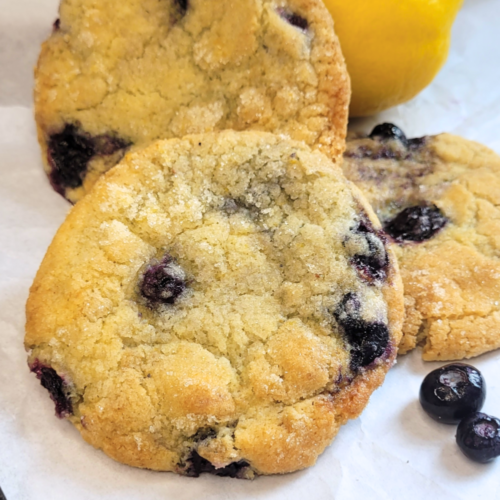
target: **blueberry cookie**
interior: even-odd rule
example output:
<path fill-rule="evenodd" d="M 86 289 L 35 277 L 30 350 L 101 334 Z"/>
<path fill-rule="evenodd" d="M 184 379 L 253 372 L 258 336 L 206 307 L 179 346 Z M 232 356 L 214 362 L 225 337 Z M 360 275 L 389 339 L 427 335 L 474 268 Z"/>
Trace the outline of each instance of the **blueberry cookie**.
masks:
<path fill-rule="evenodd" d="M 500 347 L 500 157 L 484 146 L 453 135 L 446 134 L 409 140 L 399 128 L 391 124 L 383 124 L 376 127 L 368 137 L 353 137 L 349 139 L 344 159 L 344 174 L 361 188 L 382 222 L 386 233 L 398 244 L 396 249 L 405 291 L 406 319 L 403 328 L 403 339 L 398 349 L 402 354 L 422 343 L 424 360 L 456 360 L 473 357 Z"/>
<path fill-rule="evenodd" d="M 285 135 L 321 150 L 340 164 L 344 147 L 350 84 L 331 18 L 321 0 L 111 0 L 100 2 L 85 0 L 61 0 L 60 15 L 51 36 L 43 46 L 36 71 L 35 108 L 39 140 L 47 173 L 54 189 L 74 202 L 81 198 L 95 182 L 99 175 L 117 163 L 128 149 L 145 145 L 154 140 L 227 129 L 269 131 Z"/>
<path fill-rule="evenodd" d="M 251 477 L 255 474 L 285 473 L 312 465 L 346 420 L 357 417 L 394 361 L 404 312 L 402 289 L 396 261 L 369 206 L 328 158 L 299 142 L 293 142 L 268 133 L 227 131 L 156 142 L 144 150 L 131 153 L 97 182 L 93 190 L 74 207 L 50 247 L 33 284 L 27 306 L 26 347 L 29 351 L 29 365 L 55 402 L 57 415 L 70 419 L 87 441 L 117 460 L 134 466 L 197 476 L 204 471 L 223 476 Z"/>

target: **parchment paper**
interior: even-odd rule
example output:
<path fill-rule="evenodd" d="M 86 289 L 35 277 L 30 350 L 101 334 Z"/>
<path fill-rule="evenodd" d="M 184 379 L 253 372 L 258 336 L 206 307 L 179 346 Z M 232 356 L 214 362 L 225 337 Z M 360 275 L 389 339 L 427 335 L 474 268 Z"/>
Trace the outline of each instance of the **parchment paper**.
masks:
<path fill-rule="evenodd" d="M 375 393 L 362 416 L 344 427 L 335 441 L 309 470 L 280 477 L 261 477 L 252 482 L 207 476 L 196 479 L 135 469 L 116 463 L 84 442 L 70 424 L 54 417 L 54 406 L 34 376 L 28 372 L 22 341 L 24 333 L 24 306 L 33 277 L 49 243 L 70 206 L 50 188 L 42 169 L 32 116 L 32 67 L 35 63 L 41 41 L 48 36 L 57 13 L 58 0 L 0 0 L 0 485 L 8 500 L 169 499 L 181 500 L 208 499 L 298 499 L 375 500 L 403 498 L 408 500 L 438 498 L 449 500 L 500 499 L 500 459 L 489 465 L 474 464 L 464 457 L 454 443 L 455 427 L 438 424 L 426 417 L 418 404 L 418 390 L 424 375 L 441 364 L 421 362 L 419 350 L 401 358 L 388 376 L 385 385 Z M 500 2 L 496 0 L 468 0 L 459 15 L 453 33 L 452 49 L 448 62 L 433 84 L 411 102 L 370 119 L 353 121 L 352 127 L 368 130 L 377 123 L 388 120 L 399 124 L 410 137 L 448 131 L 483 142 L 500 153 Z M 483 372 L 489 387 L 484 412 L 500 416 L 500 351 L 474 359 L 473 363 Z"/>

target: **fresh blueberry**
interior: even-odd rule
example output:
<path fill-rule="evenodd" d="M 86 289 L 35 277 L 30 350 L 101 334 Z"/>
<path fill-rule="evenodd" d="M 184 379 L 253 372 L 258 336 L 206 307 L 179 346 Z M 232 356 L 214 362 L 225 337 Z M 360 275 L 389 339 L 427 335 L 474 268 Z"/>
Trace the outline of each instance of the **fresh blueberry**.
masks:
<path fill-rule="evenodd" d="M 308 21 L 304 18 L 297 14 L 292 12 L 290 12 L 284 9 L 279 9 L 278 12 L 280 16 L 284 19 L 290 24 L 302 30 L 307 30 L 308 26 Z"/>
<path fill-rule="evenodd" d="M 408 140 L 406 136 L 402 130 L 394 124 L 388 123 L 384 123 L 376 126 L 372 131 L 369 136 L 372 139 L 378 139 L 383 141 L 388 140 L 397 140 L 401 142 L 404 146 L 408 146 Z"/>
<path fill-rule="evenodd" d="M 365 240 L 367 249 L 365 253 L 358 253 L 353 256 L 351 261 L 356 268 L 361 277 L 366 281 L 370 283 L 375 283 L 383 281 L 387 278 L 389 259 L 385 248 L 384 239 L 384 235 L 376 231 L 367 218 L 359 223 L 355 231 L 357 235 Z"/>
<path fill-rule="evenodd" d="M 216 468 L 207 460 L 199 455 L 196 451 L 192 451 L 187 461 L 187 465 L 183 469 L 185 474 L 190 477 L 199 477 L 201 473 L 207 473 L 222 477 L 243 478 L 245 470 L 249 467 L 249 463 L 245 461 L 234 462 L 222 468 Z"/>
<path fill-rule="evenodd" d="M 431 238 L 444 227 L 448 222 L 447 218 L 435 204 L 429 205 L 421 205 L 409 207 L 402 211 L 384 225 L 385 232 L 397 241 L 409 241 L 420 242 Z"/>
<path fill-rule="evenodd" d="M 44 388 L 48 390 L 51 398 L 55 404 L 56 415 L 61 419 L 73 414 L 72 402 L 68 395 L 68 389 L 62 378 L 57 373 L 54 369 L 39 362 L 39 360 L 35 360 L 35 361 L 30 368 L 32 372 L 34 372 Z"/>
<path fill-rule="evenodd" d="M 420 389 L 420 402 L 423 408 L 433 419 L 446 424 L 455 424 L 468 415 L 481 409 L 484 403 L 486 392 L 485 382 L 480 372 L 472 366 L 461 363 L 452 363 L 431 372 L 425 377 Z"/>
<path fill-rule="evenodd" d="M 146 298 L 150 306 L 156 306 L 160 304 L 174 304 L 177 299 L 185 290 L 187 285 L 186 276 L 182 268 L 167 254 L 161 262 L 150 265 L 145 272 L 140 285 L 141 294 Z"/>
<path fill-rule="evenodd" d="M 461 421 L 458 426 L 456 436 L 456 442 L 464 454 L 469 458 L 477 462 L 486 463 L 491 461 L 498 456 L 500 456 L 500 419 L 478 412 L 470 414 Z"/>
<path fill-rule="evenodd" d="M 389 343 L 389 330 L 385 324 L 377 322 L 368 322 L 361 318 L 361 304 L 358 296 L 353 293 L 348 293 L 344 297 L 341 303 L 337 308 L 334 315 L 340 328 L 351 348 L 351 359 L 350 366 L 353 371 L 357 371 L 361 367 L 365 367 L 369 365 L 384 353 Z"/>

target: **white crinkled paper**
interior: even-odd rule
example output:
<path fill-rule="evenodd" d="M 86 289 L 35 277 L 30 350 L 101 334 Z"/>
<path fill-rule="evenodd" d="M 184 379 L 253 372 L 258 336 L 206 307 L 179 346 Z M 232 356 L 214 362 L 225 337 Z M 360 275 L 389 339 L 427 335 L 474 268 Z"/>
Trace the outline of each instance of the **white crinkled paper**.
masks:
<path fill-rule="evenodd" d="M 373 394 L 370 403 L 360 418 L 347 424 L 312 469 L 280 477 L 261 477 L 253 482 L 208 476 L 193 479 L 135 469 L 116 463 L 84 442 L 70 423 L 55 418 L 53 404 L 34 376 L 28 372 L 22 341 L 24 333 L 24 306 L 32 280 L 48 245 L 69 208 L 68 204 L 50 188 L 42 169 L 32 115 L 32 73 L 41 41 L 48 36 L 57 14 L 58 0 L 0 0 L 0 485 L 8 500 L 86 500 L 90 499 L 151 500 L 271 499 L 280 500 L 311 499 L 359 500 L 406 499 L 491 500 L 500 498 L 500 459 L 489 465 L 476 464 L 464 458 L 454 443 L 455 427 L 437 424 L 424 415 L 418 403 L 418 388 L 425 374 L 441 364 L 421 362 L 419 350 L 401 358 L 388 375 L 384 386 Z M 369 119 L 356 121 L 350 125 L 366 131 L 380 121 L 393 121 L 413 136 L 449 131 L 484 143 L 500 153 L 500 0 L 467 0 L 455 23 L 450 59 L 432 85 L 411 102 Z M 472 361 L 485 374 L 488 390 L 484 412 L 500 416 L 500 352 L 493 352 Z"/>

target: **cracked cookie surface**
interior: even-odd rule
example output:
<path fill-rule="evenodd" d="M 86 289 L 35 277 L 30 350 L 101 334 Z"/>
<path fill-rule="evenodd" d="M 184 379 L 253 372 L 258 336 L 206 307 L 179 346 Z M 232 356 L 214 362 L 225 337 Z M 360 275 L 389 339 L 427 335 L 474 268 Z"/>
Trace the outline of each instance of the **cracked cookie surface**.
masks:
<path fill-rule="evenodd" d="M 370 137 L 352 136 L 347 144 L 343 168 L 345 175 L 361 189 L 372 205 L 387 233 L 394 238 L 405 291 L 406 317 L 399 352 L 404 354 L 421 343 L 425 360 L 456 360 L 473 357 L 500 347 L 500 157 L 484 146 L 457 136 L 446 134 L 408 140 L 401 131 L 388 123 L 375 128 Z"/>
<path fill-rule="evenodd" d="M 118 162 L 128 149 L 143 146 L 154 140 L 227 129 L 268 131 L 285 135 L 319 149 L 339 164 L 344 147 L 350 89 L 348 76 L 330 15 L 320 0 L 160 0 L 136 0 L 96 2 L 92 0 L 62 0 L 59 20 L 50 38 L 44 43 L 35 73 L 35 115 L 45 168 L 54 189 L 75 203 L 91 188 L 99 176 Z"/>
<path fill-rule="evenodd" d="M 156 142 L 142 151 L 130 153 L 96 183 L 94 189 L 73 208 L 51 245 L 34 282 L 27 305 L 26 347 L 29 351 L 29 364 L 55 402 L 58 415 L 70 419 L 86 440 L 118 461 L 135 466 L 196 476 L 204 472 L 236 477 L 289 472 L 312 465 L 343 424 L 360 413 L 394 361 L 403 317 L 403 296 L 397 263 L 373 213 L 360 193 L 324 155 L 305 146 L 267 133 L 231 131 Z"/>

